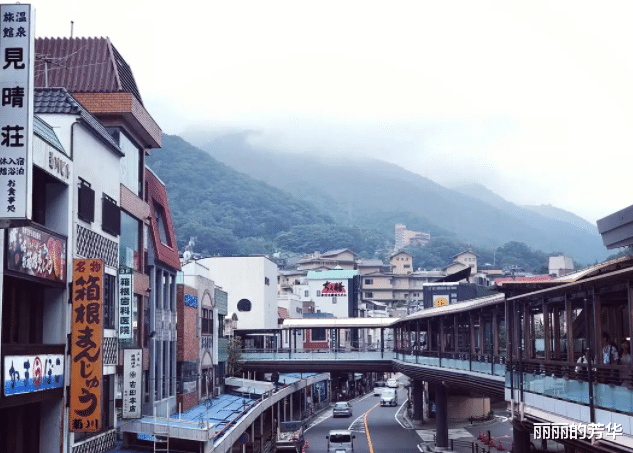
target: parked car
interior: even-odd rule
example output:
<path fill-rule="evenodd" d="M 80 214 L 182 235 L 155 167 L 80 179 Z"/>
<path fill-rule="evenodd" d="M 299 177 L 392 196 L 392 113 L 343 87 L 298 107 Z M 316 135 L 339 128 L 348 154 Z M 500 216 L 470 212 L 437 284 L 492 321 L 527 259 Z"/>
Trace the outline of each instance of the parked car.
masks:
<path fill-rule="evenodd" d="M 387 382 L 387 387 L 393 388 L 397 388 L 399 387 L 399 383 L 397 379 L 393 378 L 389 378 Z"/>
<path fill-rule="evenodd" d="M 333 411 L 333 417 L 342 416 L 352 417 L 352 407 L 350 403 L 348 402 L 337 402 L 334 404 Z"/>
<path fill-rule="evenodd" d="M 326 437 L 328 441 L 327 448 L 327 453 L 353 453 L 354 451 L 353 440 L 355 436 L 351 434 L 351 432 L 347 430 L 331 430 Z"/>
<path fill-rule="evenodd" d="M 398 402 L 398 395 L 396 389 L 390 388 L 385 388 L 382 393 L 380 402 L 381 406 L 396 406 Z"/>

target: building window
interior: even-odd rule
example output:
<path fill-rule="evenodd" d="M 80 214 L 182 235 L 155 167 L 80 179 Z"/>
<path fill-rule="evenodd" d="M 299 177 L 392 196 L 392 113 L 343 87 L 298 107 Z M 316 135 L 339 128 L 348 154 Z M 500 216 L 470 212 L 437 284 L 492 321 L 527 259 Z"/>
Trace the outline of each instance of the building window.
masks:
<path fill-rule="evenodd" d="M 309 292 L 310 291 L 306 290 L 304 292 L 304 297 L 307 297 L 305 298 L 309 297 Z"/>
<path fill-rule="evenodd" d="M 408 264 L 406 264 L 402 267 L 406 268 L 410 268 L 411 266 Z"/>
<path fill-rule="evenodd" d="M 123 211 L 121 211 L 121 219 L 120 250 L 120 265 L 137 270 L 140 270 L 140 255 L 141 247 L 140 243 L 141 233 L 141 223 L 135 218 Z"/>
<path fill-rule="evenodd" d="M 238 311 L 242 312 L 246 312 L 251 311 L 252 305 L 249 299 L 242 299 L 238 302 L 237 307 Z"/>
<path fill-rule="evenodd" d="M 332 298 L 332 304 L 336 304 L 337 302 L 337 298 L 338 297 L 334 296 Z"/>
<path fill-rule="evenodd" d="M 167 226 L 165 209 L 160 205 L 154 201 L 154 209 L 157 225 L 159 235 L 161 243 L 169 247 L 172 247 L 172 243 L 171 238 L 168 232 Z"/>
<path fill-rule="evenodd" d="M 270 285 L 270 281 L 268 277 L 265 277 L 265 285 L 269 286 Z"/>
<path fill-rule="evenodd" d="M 116 277 L 112 275 L 106 274 L 104 275 L 103 304 L 103 327 L 109 329 L 115 329 L 115 319 L 116 283 Z"/>
<path fill-rule="evenodd" d="M 319 297 L 321 296 L 321 291 L 319 290 L 316 291 L 316 296 Z"/>
<path fill-rule="evenodd" d="M 365 280 L 365 284 L 369 285 L 373 284 L 373 279 L 367 278 Z"/>
<path fill-rule="evenodd" d="M 311 329 L 311 340 L 314 341 L 325 341 L 326 339 L 326 329 L 324 328 L 315 328 Z"/>
<path fill-rule="evenodd" d="M 218 314 L 218 337 L 224 337 L 225 335 L 224 326 L 225 328 L 225 315 Z"/>
<path fill-rule="evenodd" d="M 210 309 L 202 308 L 201 327 L 201 334 L 213 334 L 213 311 Z"/>
<path fill-rule="evenodd" d="M 115 236 L 119 236 L 121 229 L 121 216 L 120 209 L 116 201 L 104 193 L 102 199 L 102 230 Z"/>
<path fill-rule="evenodd" d="M 365 292 L 365 298 L 373 298 L 373 292 Z"/>
<path fill-rule="evenodd" d="M 78 210 L 77 212 L 78 218 L 86 222 L 90 223 L 94 221 L 95 192 L 87 181 L 80 178 L 80 183 L 78 191 Z"/>

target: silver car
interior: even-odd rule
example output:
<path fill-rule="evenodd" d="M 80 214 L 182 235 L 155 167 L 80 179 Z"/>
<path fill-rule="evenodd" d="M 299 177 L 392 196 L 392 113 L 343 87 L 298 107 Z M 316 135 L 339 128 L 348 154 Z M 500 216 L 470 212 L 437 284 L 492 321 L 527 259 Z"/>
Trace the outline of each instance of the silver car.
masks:
<path fill-rule="evenodd" d="M 329 453 L 354 453 L 353 440 L 355 437 L 350 431 L 346 430 L 331 430 L 326 438 L 328 440 L 327 451 Z"/>
<path fill-rule="evenodd" d="M 333 417 L 342 416 L 351 417 L 352 415 L 352 407 L 350 403 L 348 402 L 336 402 L 333 408 Z"/>
<path fill-rule="evenodd" d="M 380 402 L 381 406 L 396 406 L 398 402 L 398 395 L 396 390 L 392 388 L 386 388 L 383 392 L 381 396 L 381 400 Z"/>

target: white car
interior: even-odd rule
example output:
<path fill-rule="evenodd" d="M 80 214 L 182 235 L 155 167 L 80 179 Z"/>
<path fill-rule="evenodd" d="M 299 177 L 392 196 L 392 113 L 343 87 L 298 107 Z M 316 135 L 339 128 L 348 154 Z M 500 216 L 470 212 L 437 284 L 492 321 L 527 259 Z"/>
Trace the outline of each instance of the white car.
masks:
<path fill-rule="evenodd" d="M 381 396 L 381 400 L 380 402 L 381 406 L 396 406 L 398 403 L 398 395 L 396 390 L 392 388 L 386 388 L 383 392 Z"/>
<path fill-rule="evenodd" d="M 397 379 L 393 378 L 389 378 L 387 382 L 387 387 L 392 388 L 397 388 L 399 387 L 399 383 Z"/>

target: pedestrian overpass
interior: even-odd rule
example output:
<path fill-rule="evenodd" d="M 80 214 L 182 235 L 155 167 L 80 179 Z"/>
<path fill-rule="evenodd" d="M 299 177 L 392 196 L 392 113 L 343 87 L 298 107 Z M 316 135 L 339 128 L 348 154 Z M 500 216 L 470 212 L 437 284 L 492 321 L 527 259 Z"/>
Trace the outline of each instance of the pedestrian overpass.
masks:
<path fill-rule="evenodd" d="M 301 318 L 284 320 L 282 330 L 290 330 L 291 346 L 283 350 L 243 350 L 244 369 L 251 371 L 399 371 L 412 379 L 414 417 L 420 417 L 422 381 L 434 386 L 437 411 L 437 447 L 448 447 L 447 393 L 457 389 L 505 399 L 512 411 L 516 452 L 529 452 L 530 434 L 537 427 L 585 426 L 592 430 L 592 437 L 573 435 L 567 430 L 555 431 L 568 451 L 591 452 L 633 452 L 633 374 L 630 359 L 626 364 L 606 363 L 602 356 L 601 333 L 608 332 L 613 339 L 631 342 L 633 327 L 633 257 L 622 257 L 562 278 L 539 282 L 518 279 L 503 283 L 500 294 L 413 313 L 403 318 Z M 380 346 L 357 344 L 350 347 L 331 340 L 326 348 L 308 349 L 296 342 L 296 330 L 329 329 L 331 338 L 340 339 L 341 333 L 369 329 L 380 334 Z M 392 332 L 392 344 L 385 346 L 385 331 Z"/>

